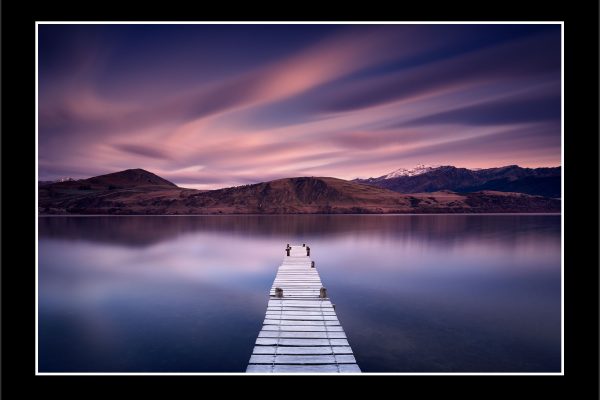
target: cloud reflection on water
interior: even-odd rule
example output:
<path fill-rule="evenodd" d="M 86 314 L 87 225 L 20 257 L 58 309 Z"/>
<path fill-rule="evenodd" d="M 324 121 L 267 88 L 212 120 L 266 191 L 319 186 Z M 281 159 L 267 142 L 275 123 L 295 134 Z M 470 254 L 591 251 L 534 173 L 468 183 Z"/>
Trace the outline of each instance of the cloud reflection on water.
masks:
<path fill-rule="evenodd" d="M 488 216 L 454 215 L 442 216 L 353 216 L 82 217 L 39 219 L 40 328 L 42 367 L 48 370 L 135 370 L 242 371 L 263 318 L 267 292 L 288 243 L 309 243 L 322 278 L 338 308 L 338 313 L 364 371 L 554 370 L 560 361 L 560 216 Z M 219 357 L 216 349 L 221 349 L 227 357 Z"/>

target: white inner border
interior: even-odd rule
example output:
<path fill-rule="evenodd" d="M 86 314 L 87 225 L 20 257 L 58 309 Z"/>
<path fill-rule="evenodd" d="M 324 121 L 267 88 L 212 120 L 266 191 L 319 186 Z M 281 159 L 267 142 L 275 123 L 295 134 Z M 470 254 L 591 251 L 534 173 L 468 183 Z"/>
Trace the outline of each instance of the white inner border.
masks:
<path fill-rule="evenodd" d="M 564 190 L 564 21 L 440 21 L 177 21 L 171 22 L 165 21 L 35 21 L 35 122 L 36 126 L 35 139 L 36 146 L 35 151 L 35 190 L 36 216 L 35 231 L 36 235 L 35 250 L 36 265 L 35 276 L 35 375 L 239 375 L 243 376 L 262 375 L 311 375 L 346 376 L 379 375 L 383 376 L 398 375 L 452 375 L 456 376 L 473 375 L 564 375 L 564 199 L 565 195 Z M 353 25 L 374 24 L 407 25 L 411 24 L 424 25 L 468 25 L 472 24 L 491 25 L 534 25 L 538 24 L 551 25 L 561 25 L 561 372 L 545 373 L 426 373 L 419 372 L 409 373 L 354 373 L 334 374 L 312 373 L 301 374 L 293 373 L 284 373 L 274 374 L 266 373 L 248 374 L 244 372 L 236 373 L 169 373 L 160 372 L 152 373 L 87 373 L 83 372 L 69 373 L 40 372 L 38 361 L 38 267 L 39 263 L 38 242 L 38 126 L 38 25 L 79 25 L 81 24 L 100 25 L 250 25 L 257 24 L 290 25 Z"/>

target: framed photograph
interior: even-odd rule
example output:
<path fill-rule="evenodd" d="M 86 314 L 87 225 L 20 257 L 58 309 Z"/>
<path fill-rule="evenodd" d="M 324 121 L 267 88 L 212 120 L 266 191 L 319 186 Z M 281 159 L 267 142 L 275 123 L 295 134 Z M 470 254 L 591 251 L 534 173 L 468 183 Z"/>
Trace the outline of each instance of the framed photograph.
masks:
<path fill-rule="evenodd" d="M 598 185 L 592 159 L 567 144 L 577 122 L 566 84 L 588 75 L 569 72 L 569 15 L 549 17 L 391 20 L 267 19 L 163 20 L 30 17 L 26 30 L 36 46 L 28 78 L 36 107 L 23 132 L 36 154 L 25 187 L 36 195 L 24 210 L 36 234 L 27 253 L 32 267 L 20 272 L 30 295 L 28 312 L 18 314 L 30 324 L 24 377 L 41 385 L 55 385 L 61 379 L 120 379 L 128 375 L 147 379 L 256 379 L 345 376 L 360 382 L 365 379 L 451 379 L 542 379 L 566 391 L 570 367 L 564 330 L 577 329 L 577 303 L 589 305 L 596 322 L 597 268 L 579 285 L 566 287 L 565 274 L 579 265 L 568 256 L 592 241 L 564 219 L 583 201 L 564 173 L 582 171 L 579 179 Z M 597 325 L 585 337 L 591 349 L 598 349 Z M 598 363 L 576 376 L 587 385 Z M 598 138 L 595 134 L 588 149 L 597 157 Z M 3 187 L 12 182 L 4 162 Z M 2 114 L 15 119 L 5 99 Z M 4 347 L 4 358 L 20 359 Z M 581 106 L 592 110 L 597 98 Z M 573 39 L 584 34 L 573 27 Z M 16 78 L 6 90 L 17 90 Z M 597 189 L 590 197 L 597 206 Z"/>
<path fill-rule="evenodd" d="M 96 24 L 38 23 L 38 373 L 102 372 L 313 373 L 562 373 L 561 211 L 562 23 L 144 23 Z"/>

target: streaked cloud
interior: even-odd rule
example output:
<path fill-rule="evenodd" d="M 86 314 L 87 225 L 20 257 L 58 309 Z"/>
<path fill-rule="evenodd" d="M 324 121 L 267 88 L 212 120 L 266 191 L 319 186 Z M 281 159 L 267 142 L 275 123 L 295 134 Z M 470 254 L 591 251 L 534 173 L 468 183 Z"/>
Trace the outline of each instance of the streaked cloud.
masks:
<path fill-rule="evenodd" d="M 113 147 L 126 153 L 152 158 L 163 159 L 170 159 L 171 157 L 164 151 L 157 147 L 148 146 L 144 145 L 128 144 L 114 144 Z"/>
<path fill-rule="evenodd" d="M 374 176 L 418 163 L 447 164 L 469 167 L 489 167 L 512 163 L 527 166 L 555 166 L 560 164 L 560 25 L 350 25 L 346 26 L 294 25 L 244 26 L 194 25 L 160 26 L 40 25 L 39 108 L 40 180 L 68 176 L 81 178 L 128 168 L 145 168 L 179 184 L 208 189 L 293 176 L 334 176 L 347 179 Z"/>

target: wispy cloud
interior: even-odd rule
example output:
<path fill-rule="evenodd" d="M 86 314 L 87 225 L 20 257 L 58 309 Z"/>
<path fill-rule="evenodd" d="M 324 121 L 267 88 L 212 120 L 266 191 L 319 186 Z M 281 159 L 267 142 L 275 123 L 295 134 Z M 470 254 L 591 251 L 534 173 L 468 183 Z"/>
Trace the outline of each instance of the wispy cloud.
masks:
<path fill-rule="evenodd" d="M 559 26 L 460 26 L 456 25 L 314 26 L 270 26 L 261 32 L 257 28 L 205 26 L 154 27 L 51 26 L 40 28 L 40 91 L 39 95 L 40 179 L 50 179 L 66 175 L 82 177 L 128 168 L 143 167 L 177 183 L 213 188 L 291 176 L 318 175 L 346 178 L 377 176 L 390 170 L 420 162 L 469 166 L 495 166 L 503 163 L 527 165 L 558 165 L 560 161 L 560 32 Z M 149 31 L 162 40 L 147 42 Z M 244 29 L 251 29 L 257 40 L 245 34 Z"/>

